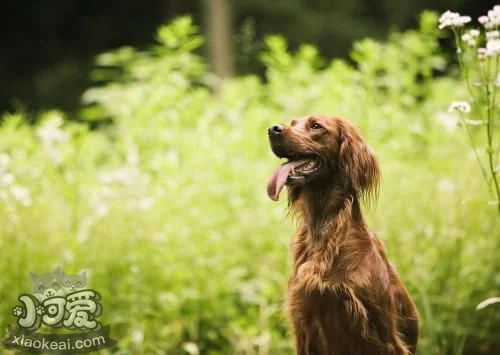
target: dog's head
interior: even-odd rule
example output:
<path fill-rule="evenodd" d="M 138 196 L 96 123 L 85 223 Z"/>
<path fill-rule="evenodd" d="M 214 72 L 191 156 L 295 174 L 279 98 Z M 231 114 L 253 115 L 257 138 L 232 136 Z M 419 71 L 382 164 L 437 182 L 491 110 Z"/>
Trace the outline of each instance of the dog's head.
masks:
<path fill-rule="evenodd" d="M 279 166 L 268 183 L 267 190 L 269 197 L 275 201 L 279 199 L 279 193 L 286 184 L 292 190 L 300 187 L 314 186 L 317 188 L 323 186 L 327 188 L 333 185 L 340 185 L 347 193 L 362 197 L 367 196 L 376 191 L 380 177 L 380 171 L 376 157 L 361 136 L 358 129 L 350 122 L 341 118 L 334 118 L 317 115 L 313 115 L 293 120 L 290 125 L 274 125 L 268 129 L 268 133 L 272 150 L 277 157 L 288 159 L 285 163 Z"/>

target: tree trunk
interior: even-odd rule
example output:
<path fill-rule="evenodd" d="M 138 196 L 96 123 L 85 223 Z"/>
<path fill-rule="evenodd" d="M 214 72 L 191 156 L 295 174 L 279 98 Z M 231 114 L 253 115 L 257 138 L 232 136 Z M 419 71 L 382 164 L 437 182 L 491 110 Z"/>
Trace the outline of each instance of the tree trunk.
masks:
<path fill-rule="evenodd" d="M 210 63 L 213 71 L 219 78 L 224 79 L 231 77 L 234 73 L 234 63 L 233 59 L 231 21 L 229 0 L 204 0 L 204 14 L 207 31 L 208 46 Z"/>

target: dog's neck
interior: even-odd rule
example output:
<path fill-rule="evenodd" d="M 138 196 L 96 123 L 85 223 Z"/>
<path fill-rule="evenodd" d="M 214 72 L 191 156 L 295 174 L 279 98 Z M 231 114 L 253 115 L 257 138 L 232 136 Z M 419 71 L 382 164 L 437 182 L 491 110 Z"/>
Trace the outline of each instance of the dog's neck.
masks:
<path fill-rule="evenodd" d="M 304 186 L 290 191 L 291 199 L 290 203 L 293 211 L 298 217 L 305 228 L 307 228 L 311 237 L 317 240 L 323 239 L 334 232 L 335 235 L 340 235 L 348 233 L 351 223 L 357 223 L 364 224 L 359 198 L 355 193 L 346 192 L 345 187 L 333 185 L 327 188 L 324 186 L 312 186 Z"/>

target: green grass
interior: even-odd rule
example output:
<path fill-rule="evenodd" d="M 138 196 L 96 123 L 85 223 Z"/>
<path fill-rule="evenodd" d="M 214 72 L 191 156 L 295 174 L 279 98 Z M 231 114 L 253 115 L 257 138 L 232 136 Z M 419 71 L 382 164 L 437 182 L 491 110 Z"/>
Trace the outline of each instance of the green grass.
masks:
<path fill-rule="evenodd" d="M 16 322 L 10 312 L 20 294 L 31 290 L 29 272 L 46 272 L 60 264 L 67 273 L 88 269 L 89 286 L 101 293 L 104 310 L 101 321 L 112 325 L 111 336 L 120 342 L 113 352 L 124 354 L 185 354 L 198 349 L 201 354 L 291 354 L 293 344 L 283 305 L 289 267 L 288 246 L 294 227 L 286 215 L 284 198 L 277 204 L 266 198 L 265 185 L 278 161 L 268 149 L 266 127 L 308 112 L 340 114 L 356 121 L 379 156 L 384 173 L 378 204 L 367 213 L 371 225 L 385 242 L 390 256 L 419 308 L 422 320 L 419 354 L 496 354 L 499 347 L 500 315 L 495 305 L 475 312 L 477 303 L 500 292 L 499 253 L 500 225 L 461 129 L 443 124 L 454 119 L 446 111 L 449 102 L 465 91 L 453 77 L 434 78 L 429 73 L 443 63 L 437 45 L 434 14 L 424 15 L 421 30 L 394 35 L 387 44 L 367 40 L 354 46 L 355 67 L 340 61 L 321 66 L 315 49 L 307 46 L 291 54 L 282 38 L 270 38 L 264 60 L 268 66 L 266 84 L 253 76 L 231 79 L 215 95 L 206 84 L 214 81 L 201 59 L 190 51 L 200 41 L 188 19 L 180 19 L 159 32 L 159 46 L 147 52 L 124 50 L 99 56 L 96 73 L 111 79 L 108 85 L 87 91 L 83 115 L 89 119 L 106 116 L 114 123 L 90 132 L 85 125 L 57 120 L 64 115 L 56 111 L 46 112 L 35 127 L 24 124 L 22 115 L 6 115 L 0 129 L 0 151 L 10 157 L 10 164 L 0 165 L 0 177 L 10 174 L 16 181 L 0 183 L 0 323 L 5 336 L 7 325 Z M 40 138 L 44 128 L 51 127 L 54 138 Z M 30 197 L 23 196 L 14 186 L 25 188 Z M 177 41 L 165 41 L 173 35 Z"/>

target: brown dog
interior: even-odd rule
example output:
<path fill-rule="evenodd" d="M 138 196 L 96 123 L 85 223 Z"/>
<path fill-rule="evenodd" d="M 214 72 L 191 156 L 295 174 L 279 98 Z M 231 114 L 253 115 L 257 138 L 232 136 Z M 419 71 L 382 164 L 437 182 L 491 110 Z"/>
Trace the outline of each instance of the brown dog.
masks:
<path fill-rule="evenodd" d="M 292 242 L 293 271 L 288 283 L 288 308 L 294 328 L 297 354 L 302 355 L 366 355 L 415 354 L 418 335 L 418 314 L 415 306 L 386 255 L 383 244 L 369 228 L 364 220 L 360 205 L 361 200 L 376 197 L 380 176 L 380 172 L 376 156 L 361 137 L 356 127 L 344 119 L 313 115 L 292 121 L 291 125 L 274 125 L 268 131 L 272 150 L 277 156 L 289 160 L 278 168 L 268 183 L 267 191 L 270 199 L 277 200 L 284 185 L 288 186 L 290 207 L 299 220 L 297 232 Z"/>

